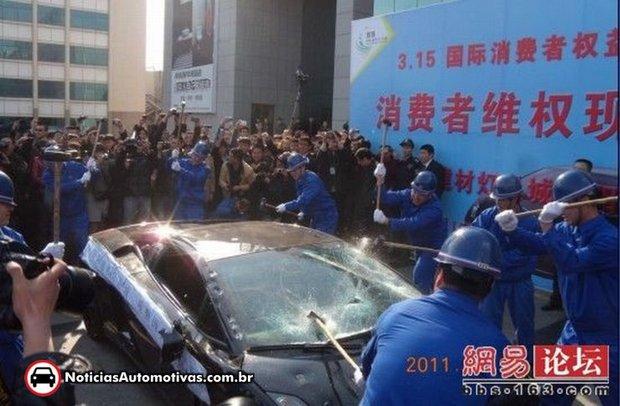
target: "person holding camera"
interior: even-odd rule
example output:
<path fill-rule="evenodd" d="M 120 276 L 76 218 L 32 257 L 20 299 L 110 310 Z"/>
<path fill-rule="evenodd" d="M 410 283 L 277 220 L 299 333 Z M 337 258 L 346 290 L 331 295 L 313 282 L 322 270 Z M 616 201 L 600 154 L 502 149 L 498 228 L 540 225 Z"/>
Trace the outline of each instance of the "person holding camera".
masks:
<path fill-rule="evenodd" d="M 4 377 L 0 377 L 0 389 L 5 389 L 5 393 L 0 392 L 0 401 L 20 405 L 72 405 L 76 403 L 74 386 L 64 381 L 52 395 L 43 398 L 35 395 L 26 387 L 24 377 L 29 366 L 36 361 L 47 360 L 59 366 L 61 377 L 66 372 L 84 373 L 92 369 L 90 362 L 82 356 L 54 352 L 52 340 L 51 325 L 51 318 L 61 294 L 61 279 L 67 275 L 68 268 L 64 262 L 47 258 L 40 262 L 45 268 L 40 274 L 33 278 L 26 276 L 27 272 L 20 264 L 10 261 L 6 263 L 4 272 L 8 273 L 12 285 L 11 289 L 12 295 L 11 311 L 19 322 L 23 333 L 23 358 L 20 358 L 12 372 L 13 378 L 11 382 L 7 382 Z"/>
<path fill-rule="evenodd" d="M 21 360 L 24 347 L 21 336 L 18 334 L 8 332 L 0 329 L 0 377 L 8 387 L 12 387 L 14 380 L 14 375 L 18 364 Z M 15 196 L 13 183 L 10 177 L 0 170 L 0 238 L 12 240 L 27 246 L 26 242 L 21 234 L 8 226 L 12 213 L 16 206 L 14 199 Z M 50 255 L 58 259 L 62 259 L 64 252 L 64 243 L 61 242 L 57 243 L 49 243 L 42 252 Z"/>

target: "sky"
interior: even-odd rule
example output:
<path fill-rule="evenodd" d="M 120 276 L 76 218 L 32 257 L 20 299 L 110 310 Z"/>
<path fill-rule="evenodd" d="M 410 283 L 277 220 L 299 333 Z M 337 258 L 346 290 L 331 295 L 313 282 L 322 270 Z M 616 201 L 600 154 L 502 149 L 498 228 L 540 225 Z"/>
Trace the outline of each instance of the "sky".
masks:
<path fill-rule="evenodd" d="M 147 21 L 146 44 L 146 70 L 163 70 L 164 26 L 164 6 L 165 0 L 147 0 Z"/>

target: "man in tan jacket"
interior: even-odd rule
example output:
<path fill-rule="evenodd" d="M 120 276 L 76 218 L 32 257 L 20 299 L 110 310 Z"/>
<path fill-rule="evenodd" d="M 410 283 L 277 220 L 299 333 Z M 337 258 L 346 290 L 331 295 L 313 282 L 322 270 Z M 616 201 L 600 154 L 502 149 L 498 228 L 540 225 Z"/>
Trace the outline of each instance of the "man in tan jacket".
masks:
<path fill-rule="evenodd" d="M 222 165 L 219 182 L 223 195 L 223 199 L 215 211 L 215 217 L 219 218 L 226 217 L 230 217 L 234 215 L 235 205 L 236 201 L 244 196 L 250 187 L 255 178 L 255 174 L 251 166 L 243 160 L 244 155 L 243 151 L 238 148 L 234 148 L 230 152 L 228 161 Z"/>

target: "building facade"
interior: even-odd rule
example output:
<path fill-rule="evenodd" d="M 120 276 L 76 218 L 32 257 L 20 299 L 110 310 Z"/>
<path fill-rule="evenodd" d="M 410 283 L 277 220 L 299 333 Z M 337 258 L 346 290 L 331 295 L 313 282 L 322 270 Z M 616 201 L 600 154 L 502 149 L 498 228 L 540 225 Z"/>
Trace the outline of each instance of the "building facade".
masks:
<path fill-rule="evenodd" d="M 0 0 L 0 123 L 5 128 L 19 118 L 29 119 L 35 117 L 52 127 L 60 128 L 69 124 L 71 119 L 84 115 L 92 120 L 104 117 L 117 117 L 129 120 L 135 120 L 144 110 L 145 80 L 146 0 Z"/>
<path fill-rule="evenodd" d="M 209 79 L 210 112 L 198 111 L 209 123 L 216 124 L 222 117 L 231 116 L 253 121 L 266 118 L 271 124 L 279 117 L 286 123 L 290 122 L 297 93 L 298 85 L 295 74 L 299 66 L 310 77 L 303 85 L 298 115 L 303 119 L 314 118 L 317 123 L 326 120 L 335 128 L 340 128 L 349 118 L 349 100 L 351 37 L 351 22 L 357 19 L 440 3 L 446 0 L 166 0 L 163 88 L 164 93 L 163 104 L 167 107 L 179 106 L 180 98 L 171 96 L 178 85 L 174 80 L 176 64 L 187 51 L 178 51 L 179 45 L 185 37 L 188 43 L 198 28 L 205 24 L 196 21 L 196 10 L 213 8 L 214 32 L 212 61 L 214 74 Z M 196 89 L 196 85 L 188 79 L 181 87 Z M 187 100 L 188 111 L 192 112 L 192 100 Z M 186 24 L 178 22 L 185 17 Z"/>

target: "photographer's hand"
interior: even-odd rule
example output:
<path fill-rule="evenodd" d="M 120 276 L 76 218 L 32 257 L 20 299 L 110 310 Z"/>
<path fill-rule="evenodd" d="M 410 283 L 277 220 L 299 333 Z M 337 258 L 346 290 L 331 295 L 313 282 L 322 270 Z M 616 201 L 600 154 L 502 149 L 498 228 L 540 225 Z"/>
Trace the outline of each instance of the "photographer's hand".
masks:
<path fill-rule="evenodd" d="M 11 275 L 13 283 L 12 301 L 15 314 L 21 322 L 23 327 L 24 347 L 24 357 L 35 353 L 53 351 L 51 336 L 51 317 L 56 305 L 60 290 L 58 280 L 65 273 L 66 265 L 63 261 L 56 260 L 49 271 L 44 272 L 34 279 L 30 280 L 25 278 L 22 267 L 14 262 L 9 262 L 6 266 L 7 272 Z"/>

